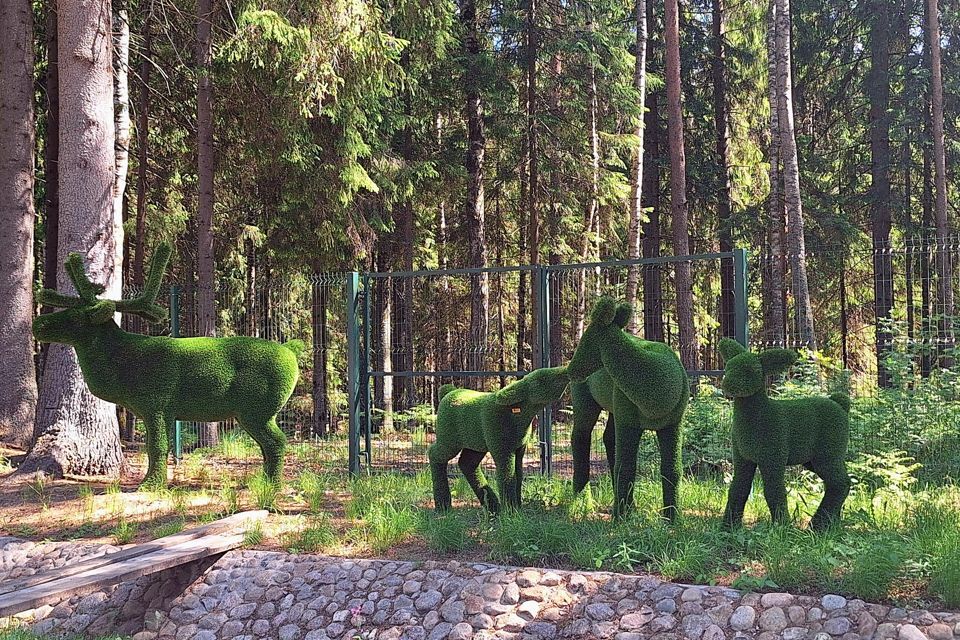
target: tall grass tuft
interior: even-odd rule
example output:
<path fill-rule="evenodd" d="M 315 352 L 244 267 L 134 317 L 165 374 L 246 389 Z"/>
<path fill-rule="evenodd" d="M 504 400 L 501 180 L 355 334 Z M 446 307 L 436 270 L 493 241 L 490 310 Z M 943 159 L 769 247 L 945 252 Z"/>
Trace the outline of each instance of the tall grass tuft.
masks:
<path fill-rule="evenodd" d="M 269 478 L 261 470 L 251 476 L 247 481 L 247 488 L 251 495 L 257 508 L 273 511 L 277 510 L 277 499 L 279 492 L 279 487 Z"/>

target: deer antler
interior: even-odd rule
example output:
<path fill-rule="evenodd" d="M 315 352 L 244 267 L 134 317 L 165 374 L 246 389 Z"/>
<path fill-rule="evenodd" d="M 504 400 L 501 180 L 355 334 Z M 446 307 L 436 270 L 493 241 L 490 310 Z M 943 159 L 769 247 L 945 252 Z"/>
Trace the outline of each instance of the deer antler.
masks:
<path fill-rule="evenodd" d="M 167 243 L 161 243 L 157 248 L 152 259 L 146 284 L 142 293 L 134 299 L 115 301 L 117 311 L 123 313 L 130 313 L 144 318 L 151 322 L 159 322 L 166 318 L 168 312 L 155 302 L 157 297 L 166 266 L 172 253 L 172 247 Z"/>
<path fill-rule="evenodd" d="M 43 304 L 55 307 L 70 308 L 96 302 L 97 296 L 106 289 L 101 285 L 91 282 L 84 272 L 83 259 L 81 253 L 71 252 L 65 263 L 65 268 L 79 296 L 64 294 L 52 289 L 41 289 L 37 294 L 38 301 Z"/>

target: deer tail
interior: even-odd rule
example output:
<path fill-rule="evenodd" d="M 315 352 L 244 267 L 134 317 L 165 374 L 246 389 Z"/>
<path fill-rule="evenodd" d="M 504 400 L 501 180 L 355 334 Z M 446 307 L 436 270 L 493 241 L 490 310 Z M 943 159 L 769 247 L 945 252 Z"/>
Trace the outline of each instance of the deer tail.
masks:
<path fill-rule="evenodd" d="M 438 392 L 438 400 L 443 398 L 447 394 L 456 389 L 456 386 L 448 383 L 441 386 Z"/>

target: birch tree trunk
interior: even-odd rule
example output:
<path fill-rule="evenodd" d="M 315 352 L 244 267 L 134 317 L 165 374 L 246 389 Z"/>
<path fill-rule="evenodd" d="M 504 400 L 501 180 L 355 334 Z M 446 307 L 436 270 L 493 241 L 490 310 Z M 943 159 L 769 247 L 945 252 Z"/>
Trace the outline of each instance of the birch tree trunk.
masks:
<path fill-rule="evenodd" d="M 783 169 L 784 198 L 787 223 L 787 242 L 793 281 L 793 290 L 796 307 L 798 336 L 801 343 L 816 351 L 817 345 L 807 275 L 803 217 L 799 178 L 799 169 L 795 133 L 792 91 L 790 0 L 777 0 L 775 40 L 777 52 L 777 86 L 780 151 Z"/>
<path fill-rule="evenodd" d="M 115 173 L 114 206 L 117 215 L 122 216 L 125 195 L 129 161 L 130 131 L 129 59 L 130 41 L 130 30 L 126 0 L 113 0 L 111 4 L 113 23 L 113 43 L 114 51 L 113 58 L 115 153 Z"/>
<path fill-rule="evenodd" d="M 931 127 L 933 142 L 934 192 L 934 215 L 936 228 L 938 292 L 939 336 L 941 345 L 946 348 L 954 347 L 954 339 L 952 326 L 954 312 L 953 269 L 948 232 L 945 156 L 943 87 L 938 0 L 927 0 L 927 31 L 929 50 L 931 108 Z M 941 359 L 941 366 L 952 366 L 948 359 Z"/>
<path fill-rule="evenodd" d="M 33 12 L 30 0 L 10 0 L 0 14 L 0 117 L 0 301 L 0 342 L 3 346 L 0 358 L 0 441 L 24 448 L 28 447 L 33 433 L 32 425 L 37 399 L 32 333 L 34 261 L 33 249 L 35 216 L 34 203 L 34 147 L 35 135 L 33 115 Z"/>
<path fill-rule="evenodd" d="M 150 100 L 150 86 L 152 66 L 152 6 L 144 21 L 142 58 L 140 68 L 140 97 L 136 128 L 137 142 L 137 175 L 136 232 L 133 266 L 133 283 L 139 286 L 144 285 L 146 217 L 147 198 L 149 190 L 149 179 L 148 166 L 150 149 L 149 144 Z"/>
<path fill-rule="evenodd" d="M 676 256 L 689 255 L 688 210 L 686 192 L 686 172 L 681 94 L 678 0 L 665 0 L 665 30 L 666 86 L 668 109 L 668 136 L 671 172 L 671 202 L 673 249 Z M 693 314 L 693 297 L 690 261 L 674 262 L 679 346 L 681 361 L 688 370 L 698 369 L 698 355 Z"/>
<path fill-rule="evenodd" d="M 786 347 L 785 324 L 785 275 L 783 251 L 783 208 L 779 118 L 777 86 L 776 15 L 777 11 L 775 3 L 771 3 L 768 15 L 768 25 L 766 37 L 768 61 L 768 96 L 770 111 L 770 142 L 768 152 L 770 190 L 768 204 L 768 218 L 766 241 L 769 249 L 766 268 L 764 274 L 769 280 L 764 288 L 768 293 L 768 298 L 764 301 L 765 315 L 765 338 L 768 345 Z"/>
<path fill-rule="evenodd" d="M 197 21 L 196 60 L 198 69 L 197 104 L 198 165 L 197 262 L 198 289 L 197 293 L 198 321 L 198 336 L 216 336 L 216 301 L 214 237 L 213 232 L 215 151 L 214 147 L 213 124 L 212 40 L 211 33 L 214 11 L 213 0 L 199 0 L 197 7 Z M 215 446 L 220 441 L 216 422 L 202 424 L 200 438 L 202 446 Z"/>
<path fill-rule="evenodd" d="M 58 59 L 61 103 L 70 107 L 61 111 L 59 147 L 59 180 L 61 209 L 68 214 L 61 217 L 59 227 L 58 260 L 62 265 L 70 251 L 82 253 L 89 278 L 106 286 L 104 296 L 116 299 L 121 295 L 122 227 L 120 215 L 113 205 L 115 178 L 111 19 L 109 0 L 62 0 L 58 7 Z M 80 374 L 74 349 L 55 343 L 49 349 L 41 383 L 35 445 L 20 468 L 22 472 L 42 471 L 52 475 L 117 476 L 124 464 L 115 407 L 91 395 Z M 59 269 L 58 282 L 60 292 L 74 294 L 73 287 L 64 269 Z"/>
<path fill-rule="evenodd" d="M 636 141 L 631 172 L 631 188 L 627 246 L 627 259 L 639 259 L 641 250 L 641 227 L 643 215 L 644 144 L 645 122 L 643 113 L 640 113 L 635 131 Z M 636 0 L 635 7 L 636 35 L 635 46 L 636 51 L 633 83 L 639 104 L 646 108 L 646 77 L 648 28 L 647 21 L 647 0 Z M 636 307 L 640 267 L 634 266 L 628 269 L 626 289 L 626 301 Z M 636 335 L 640 319 L 640 313 L 635 313 L 631 318 L 628 330 Z"/>

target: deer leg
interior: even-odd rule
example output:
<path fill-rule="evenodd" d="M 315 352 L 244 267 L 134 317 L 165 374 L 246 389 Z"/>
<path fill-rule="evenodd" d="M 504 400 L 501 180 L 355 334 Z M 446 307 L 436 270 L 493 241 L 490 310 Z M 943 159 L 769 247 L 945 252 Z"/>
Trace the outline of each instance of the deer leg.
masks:
<path fill-rule="evenodd" d="M 516 486 L 517 479 L 512 452 L 508 452 L 505 454 L 499 454 L 494 457 L 496 471 L 498 492 L 503 503 L 510 508 L 515 508 L 519 505 L 516 504 L 517 491 Z"/>
<path fill-rule="evenodd" d="M 460 453 L 459 466 L 467 481 L 482 506 L 495 514 L 499 509 L 499 501 L 495 493 L 488 484 L 480 465 L 486 454 L 469 449 L 465 449 Z"/>
<path fill-rule="evenodd" d="M 660 456 L 660 470 L 662 489 L 663 508 L 661 515 L 671 521 L 675 520 L 679 512 L 677 501 L 678 490 L 682 474 L 681 444 L 682 440 L 679 425 L 674 425 L 657 430 L 658 445 Z"/>
<path fill-rule="evenodd" d="M 842 508 L 850 489 L 851 483 L 843 459 L 826 462 L 815 461 L 811 465 L 812 470 L 824 480 L 825 494 L 811 521 L 811 528 L 819 531 L 827 528 L 832 524 L 840 520 Z"/>
<path fill-rule="evenodd" d="M 788 518 L 787 499 L 785 481 L 785 464 L 772 463 L 768 465 L 760 465 L 760 471 L 763 482 L 765 499 L 771 514 L 772 521 L 776 523 L 785 522 Z"/>
<path fill-rule="evenodd" d="M 751 492 L 757 465 L 753 462 L 745 459 L 734 452 L 734 472 L 732 481 L 728 491 L 728 496 L 723 519 L 724 528 L 731 529 L 742 525 L 745 506 Z"/>
<path fill-rule="evenodd" d="M 596 402 L 585 383 L 571 384 L 572 403 L 574 416 L 571 438 L 571 444 L 573 459 L 573 468 L 574 492 L 579 493 L 588 484 L 590 476 L 590 449 L 592 433 L 601 412 L 601 406 Z M 609 444 L 606 451 L 609 459 L 612 454 Z"/>
<path fill-rule="evenodd" d="M 523 465 L 523 461 L 526 450 L 526 445 L 524 444 L 515 451 L 514 456 L 516 484 L 516 506 L 518 509 L 521 505 L 522 495 Z"/>
<path fill-rule="evenodd" d="M 143 415 L 145 431 L 146 450 L 148 461 L 148 466 L 146 474 L 140 488 L 161 488 L 167 485 L 167 458 L 169 453 L 168 442 L 168 434 L 167 430 L 171 421 L 166 420 L 162 413 L 156 413 Z"/>
<path fill-rule="evenodd" d="M 616 428 L 615 417 L 611 411 L 607 418 L 603 434 L 603 440 L 609 472 L 613 474 L 614 467 L 616 459 Z"/>
<path fill-rule="evenodd" d="M 447 470 L 449 458 L 442 453 L 435 442 L 428 450 L 428 458 L 430 467 L 434 501 L 436 511 L 441 512 L 451 509 L 452 501 Z M 463 453 L 461 453 L 461 469 L 463 469 Z M 471 477 L 465 472 L 469 483 Z"/>
<path fill-rule="evenodd" d="M 264 473 L 273 483 L 279 486 L 282 479 L 282 469 L 286 438 L 285 434 L 278 427 L 275 415 L 264 421 L 241 417 L 239 419 L 240 424 L 244 431 L 249 434 L 260 447 L 264 461 Z"/>

